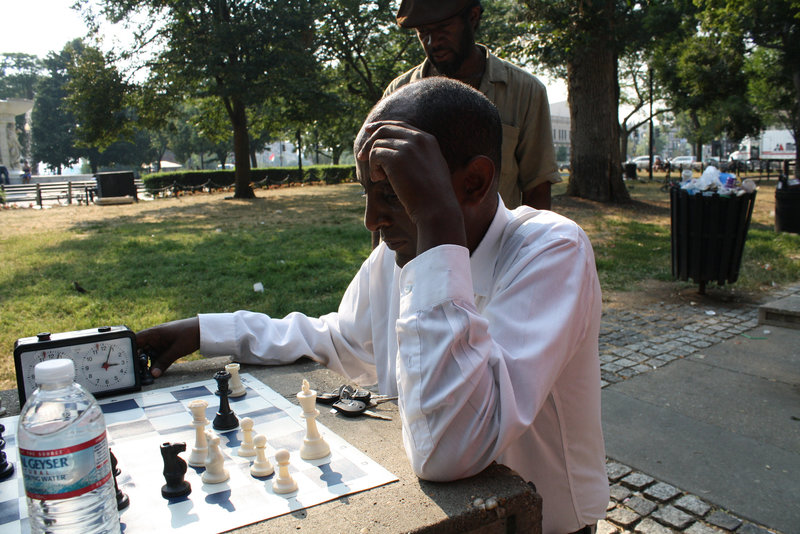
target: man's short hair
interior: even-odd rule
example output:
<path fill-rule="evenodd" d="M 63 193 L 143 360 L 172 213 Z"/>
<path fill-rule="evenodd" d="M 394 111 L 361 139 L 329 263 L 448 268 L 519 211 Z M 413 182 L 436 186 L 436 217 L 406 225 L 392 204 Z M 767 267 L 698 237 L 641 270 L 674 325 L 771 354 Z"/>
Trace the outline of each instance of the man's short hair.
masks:
<path fill-rule="evenodd" d="M 489 157 L 495 165 L 495 177 L 499 176 L 501 158 L 502 126 L 498 110 L 483 94 L 464 83 L 444 77 L 429 77 L 403 86 L 377 103 L 369 115 L 367 122 L 397 118 L 399 113 L 403 120 L 435 137 L 451 172 L 461 168 L 473 158 L 480 155 Z"/>

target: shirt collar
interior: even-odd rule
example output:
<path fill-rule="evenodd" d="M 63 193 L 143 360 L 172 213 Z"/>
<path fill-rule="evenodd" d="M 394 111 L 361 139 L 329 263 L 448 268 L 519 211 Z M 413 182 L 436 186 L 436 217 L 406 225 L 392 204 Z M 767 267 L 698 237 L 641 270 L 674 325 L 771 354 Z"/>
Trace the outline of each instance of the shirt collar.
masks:
<path fill-rule="evenodd" d="M 486 53 L 486 68 L 484 78 L 485 79 L 492 83 L 508 83 L 508 70 L 503 67 L 501 60 L 489 51 L 488 47 L 478 44 Z"/>
<path fill-rule="evenodd" d="M 490 292 L 494 276 L 495 264 L 497 260 L 501 245 L 502 236 L 505 228 L 511 219 L 511 212 L 506 208 L 498 193 L 498 206 L 493 220 L 478 246 L 470 256 L 470 264 L 473 283 L 473 290 L 476 295 L 487 296 Z"/>

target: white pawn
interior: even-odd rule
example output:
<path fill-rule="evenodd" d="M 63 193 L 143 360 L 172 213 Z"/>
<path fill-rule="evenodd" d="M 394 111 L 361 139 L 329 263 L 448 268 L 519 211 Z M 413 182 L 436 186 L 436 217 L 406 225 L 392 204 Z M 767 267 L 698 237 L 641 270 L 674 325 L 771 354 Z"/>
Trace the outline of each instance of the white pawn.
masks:
<path fill-rule="evenodd" d="M 229 383 L 230 392 L 229 393 L 229 397 L 240 397 L 246 394 L 245 388 L 241 381 L 239 374 L 240 364 L 237 363 L 225 364 L 225 369 L 231 376 Z"/>
<path fill-rule="evenodd" d="M 268 459 L 266 455 L 266 444 L 267 440 L 264 435 L 257 435 L 254 440 L 255 446 L 257 453 L 257 457 L 250 469 L 251 475 L 255 477 L 262 477 L 271 475 L 274 471 L 274 467 Z"/>
<path fill-rule="evenodd" d="M 300 449 L 300 455 L 303 460 L 312 460 L 322 458 L 330 454 L 330 447 L 318 431 L 315 420 L 319 413 L 315 406 L 316 398 L 316 391 L 310 389 L 308 381 L 304 379 L 302 385 L 302 391 L 297 394 L 298 401 L 303 409 L 302 417 L 306 420 L 307 432 Z"/>
<path fill-rule="evenodd" d="M 208 453 L 205 431 L 205 427 L 209 422 L 205 415 L 208 402 L 201 399 L 195 399 L 188 404 L 189 408 L 193 416 L 192 424 L 195 428 L 195 445 L 191 451 L 187 461 L 188 465 L 195 467 L 203 467 Z"/>
<path fill-rule="evenodd" d="M 256 455 L 256 450 L 254 445 L 253 432 L 254 423 L 252 419 L 248 417 L 245 417 L 240 420 L 240 425 L 242 429 L 243 438 L 242 439 L 242 443 L 237 452 L 238 455 L 244 457 L 251 457 Z"/>
<path fill-rule="evenodd" d="M 275 459 L 278 465 L 278 472 L 273 482 L 273 491 L 278 494 L 286 494 L 294 492 L 298 489 L 296 481 L 292 477 L 289 472 L 289 463 L 290 453 L 285 449 L 281 449 L 275 453 Z"/>
<path fill-rule="evenodd" d="M 202 482 L 210 484 L 214 484 L 223 482 L 229 479 L 229 474 L 227 470 L 224 466 L 224 457 L 220 449 L 220 437 L 214 433 L 207 432 L 206 436 L 208 443 L 208 455 L 205 461 L 205 471 L 201 476 Z"/>

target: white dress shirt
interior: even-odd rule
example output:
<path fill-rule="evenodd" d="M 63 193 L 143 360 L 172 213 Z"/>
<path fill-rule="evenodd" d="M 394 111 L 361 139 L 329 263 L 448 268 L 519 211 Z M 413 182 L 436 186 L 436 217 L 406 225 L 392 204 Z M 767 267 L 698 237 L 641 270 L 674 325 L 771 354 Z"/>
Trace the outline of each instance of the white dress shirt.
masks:
<path fill-rule="evenodd" d="M 457 245 L 435 246 L 400 268 L 395 264 L 394 253 L 381 243 L 366 260 L 344 294 L 338 311 L 315 319 L 295 312 L 280 320 L 248 311 L 200 315 L 202 355 L 231 355 L 243 363 L 288 363 L 306 355 L 362 385 L 377 383 L 382 394 L 398 395 L 405 449 L 416 473 L 425 480 L 446 481 L 475 475 L 494 461 L 506 465 L 534 484 L 543 499 L 543 534 L 567 534 L 604 517 L 609 497 L 601 423 L 598 342 L 601 308 L 601 295 L 590 241 L 575 223 L 554 213 L 522 207 L 510 212 L 501 203 L 490 227 L 474 254 Z"/>

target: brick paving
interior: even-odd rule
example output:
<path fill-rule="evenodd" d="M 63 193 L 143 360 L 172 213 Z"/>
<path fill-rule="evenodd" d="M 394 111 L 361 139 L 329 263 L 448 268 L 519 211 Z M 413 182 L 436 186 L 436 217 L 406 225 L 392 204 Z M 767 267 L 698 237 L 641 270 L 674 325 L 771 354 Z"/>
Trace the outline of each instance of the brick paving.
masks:
<path fill-rule="evenodd" d="M 604 310 L 600 335 L 600 351 L 602 386 L 606 386 L 658 368 L 671 362 L 686 357 L 758 326 L 758 311 L 756 306 L 731 306 L 717 302 L 713 306 L 696 304 L 675 304 L 662 302 L 642 309 Z M 598 523 L 597 534 L 658 534 L 679 532 L 689 534 L 782 534 L 737 517 L 734 511 L 723 510 L 697 497 L 608 458 L 606 466 L 611 492 L 606 518 Z M 800 295 L 800 284 L 771 291 L 767 300 L 774 300 L 791 295 Z"/>

